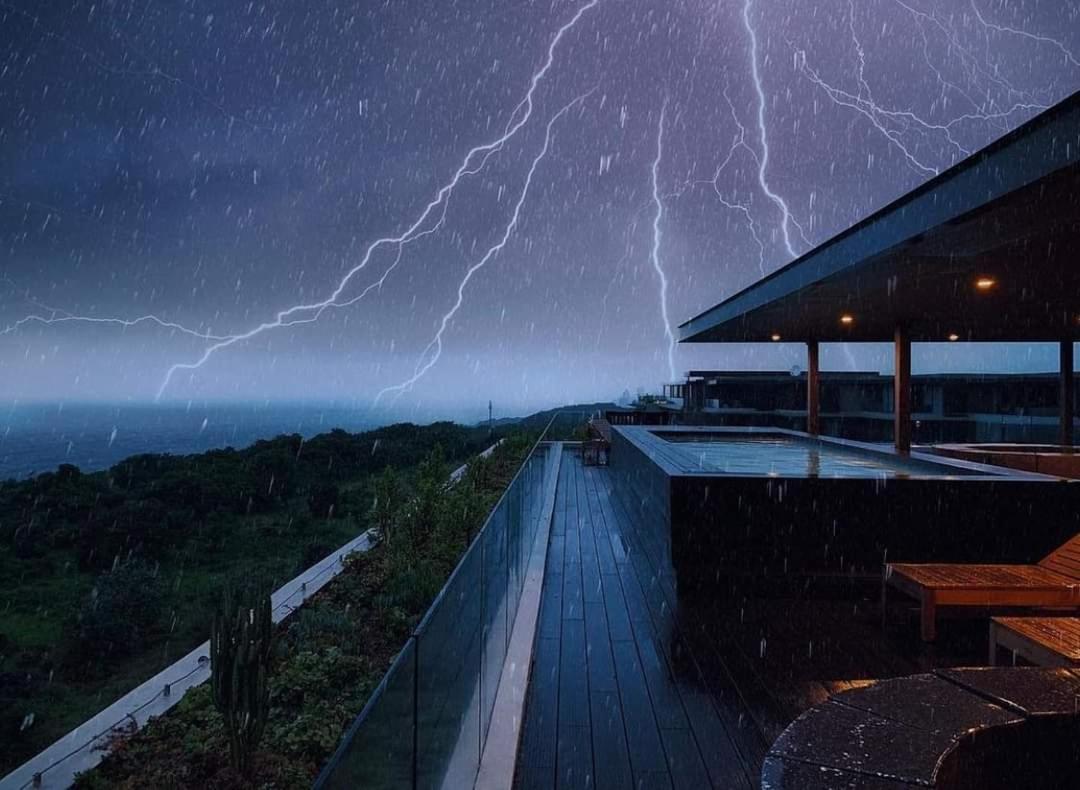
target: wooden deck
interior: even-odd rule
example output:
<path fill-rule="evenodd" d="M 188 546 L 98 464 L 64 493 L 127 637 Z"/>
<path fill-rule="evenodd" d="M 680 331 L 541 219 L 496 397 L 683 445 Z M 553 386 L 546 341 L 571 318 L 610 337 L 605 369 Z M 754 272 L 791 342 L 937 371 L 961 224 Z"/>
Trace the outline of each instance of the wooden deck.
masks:
<path fill-rule="evenodd" d="M 942 667 L 985 663 L 987 623 L 950 624 L 936 646 L 923 647 L 917 637 L 916 610 L 890 612 L 890 632 L 881 632 L 877 588 L 825 589 L 773 598 L 742 596 L 736 588 L 721 588 L 699 601 L 674 600 L 669 570 L 652 568 L 638 536 L 640 526 L 613 490 L 605 467 L 585 467 L 569 450 L 562 463 L 515 784 L 519 788 L 756 788 L 764 754 L 781 730 L 804 710 L 840 691 L 880 679 Z"/>

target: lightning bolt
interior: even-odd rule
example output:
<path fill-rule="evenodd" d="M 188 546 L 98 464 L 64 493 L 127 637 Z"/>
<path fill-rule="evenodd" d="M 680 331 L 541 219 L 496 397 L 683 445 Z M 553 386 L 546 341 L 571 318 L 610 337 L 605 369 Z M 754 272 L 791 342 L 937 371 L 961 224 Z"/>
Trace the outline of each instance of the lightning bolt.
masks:
<path fill-rule="evenodd" d="M 742 18 L 750 43 L 751 74 L 757 96 L 757 116 L 760 151 L 758 158 L 758 180 L 763 192 L 776 206 L 782 213 L 781 230 L 786 250 L 793 259 L 798 255 L 793 245 L 789 226 L 795 225 L 806 242 L 802 229 L 794 219 L 786 201 L 770 187 L 767 175 L 770 152 L 768 141 L 765 106 L 766 98 L 758 62 L 758 41 L 755 29 L 751 20 L 752 0 L 744 0 Z"/>
<path fill-rule="evenodd" d="M 962 45 L 956 33 L 940 21 L 935 14 L 921 11 L 903 0 L 893 0 L 896 4 L 907 11 L 920 25 L 928 24 L 938 29 L 948 42 L 950 49 L 954 49 L 960 54 L 962 64 L 973 82 L 977 82 L 980 74 L 985 80 L 1007 92 L 1011 96 L 1015 95 L 1025 100 L 1030 100 L 1029 94 L 1016 88 L 993 69 L 981 63 L 970 49 Z M 972 100 L 973 104 L 981 111 L 985 108 Z"/>
<path fill-rule="evenodd" d="M 192 329 L 175 322 L 166 320 L 152 314 L 145 315 L 132 319 L 109 317 L 99 317 L 75 315 L 64 310 L 41 303 L 23 293 L 23 299 L 47 315 L 32 314 L 18 320 L 0 330 L 0 336 L 12 334 L 28 324 L 50 325 L 75 322 L 93 324 L 110 325 L 131 328 L 147 323 L 154 324 L 162 328 L 169 329 L 200 340 L 217 341 L 226 339 L 228 335 L 217 335 L 209 332 Z M 17 285 L 6 275 L 1 279 L 17 291 Z"/>
<path fill-rule="evenodd" d="M 984 27 L 1002 33 L 1013 35 L 1053 46 L 1061 52 L 1065 60 L 1074 67 L 1080 67 L 1080 62 L 1072 52 L 1059 40 L 1046 36 L 1032 33 L 1024 30 L 1001 25 L 988 21 L 977 6 L 975 0 L 971 0 L 970 5 L 978 20 Z"/>
<path fill-rule="evenodd" d="M 746 151 L 758 167 L 760 173 L 760 161 L 756 151 L 746 143 L 746 129 L 739 118 L 725 85 L 723 95 L 738 131 L 726 155 L 714 171 L 713 178 L 707 183 L 711 186 L 719 201 L 724 207 L 741 213 L 746 221 L 751 235 L 759 251 L 758 257 L 759 271 L 763 277 L 766 273 L 765 266 L 765 247 L 758 230 L 758 225 L 747 204 L 737 201 L 732 197 L 726 197 L 720 188 L 720 177 L 739 150 Z"/>
<path fill-rule="evenodd" d="M 821 90 L 835 105 L 856 111 L 902 155 L 908 165 L 920 175 L 937 175 L 941 168 L 921 157 L 905 140 L 911 134 L 919 134 L 919 139 L 932 141 L 938 136 L 955 152 L 946 163 L 951 164 L 960 156 L 970 155 L 971 150 L 959 142 L 953 133 L 958 124 L 971 121 L 1001 124 L 1008 128 L 1009 118 L 1017 112 L 1046 110 L 1046 105 L 1032 100 L 1017 101 L 1004 110 L 986 111 L 958 86 L 948 81 L 929 58 L 927 37 L 922 23 L 928 23 L 939 29 L 950 42 L 950 48 L 959 52 L 971 75 L 981 72 L 991 81 L 1016 95 L 1027 96 L 997 75 L 992 75 L 980 66 L 976 69 L 975 55 L 959 43 L 954 32 L 945 27 L 935 16 L 914 8 L 902 0 L 894 0 L 900 7 L 908 11 L 920 25 L 919 29 L 924 41 L 924 58 L 942 86 L 943 96 L 946 88 L 954 89 L 971 103 L 975 111 L 962 114 L 944 123 L 931 122 L 912 111 L 884 107 L 876 102 L 865 76 L 865 51 L 856 29 L 854 0 L 849 0 L 849 31 L 854 44 L 859 64 L 857 74 L 858 92 L 853 93 L 829 83 L 809 64 L 805 51 L 793 46 L 799 72 Z M 980 22 L 994 31 L 1002 28 L 986 22 L 972 1 L 972 6 Z M 1029 33 L 1027 37 L 1040 41 L 1050 41 L 1068 54 L 1062 43 Z M 1007 32 L 1023 35 L 1023 30 L 1003 29 Z"/>
<path fill-rule="evenodd" d="M 594 91 L 588 91 L 565 105 L 551 117 L 546 127 L 544 141 L 539 153 L 533 158 L 521 191 L 513 209 L 511 217 L 498 241 L 475 263 L 470 266 L 457 288 L 457 298 L 450 310 L 444 314 L 436 334 L 422 352 L 411 376 L 401 383 L 383 388 L 377 395 L 374 402 L 377 406 L 384 396 L 395 392 L 398 396 L 407 391 L 436 364 L 441 356 L 445 332 L 464 302 L 465 291 L 471 279 L 503 250 L 519 223 L 521 210 L 528 196 L 535 172 L 549 151 L 555 124 L 571 109 L 585 100 Z"/>
<path fill-rule="evenodd" d="M 660 282 L 660 303 L 665 335 L 668 343 L 667 356 L 670 382 L 675 380 L 675 364 L 674 360 L 676 341 L 668 313 L 668 281 L 659 255 L 662 243 L 662 231 L 661 227 L 664 216 L 664 206 L 659 187 L 659 173 L 664 151 L 664 131 L 667 102 L 666 98 L 660 110 L 656 143 L 656 154 L 651 166 L 651 182 L 654 211 L 652 224 L 653 240 L 650 255 L 650 260 Z"/>
<path fill-rule="evenodd" d="M 130 328 L 146 323 L 151 323 L 198 339 L 210 341 L 227 341 L 231 336 L 217 335 L 188 328 L 180 324 L 162 319 L 154 315 L 146 315 L 131 319 L 125 319 L 109 317 L 91 317 L 68 314 L 61 311 L 55 311 L 49 316 L 29 315 L 0 330 L 0 336 L 10 334 L 29 323 L 48 325 L 77 322 L 95 324 L 113 325 Z"/>
<path fill-rule="evenodd" d="M 416 220 L 399 235 L 380 238 L 370 244 L 359 262 L 346 273 L 329 297 L 319 302 L 295 305 L 278 312 L 274 319 L 263 323 L 248 331 L 228 337 L 209 346 L 195 362 L 175 364 L 167 372 L 156 395 L 156 400 L 160 400 L 175 374 L 182 370 L 194 370 L 200 368 L 216 353 L 237 343 L 249 340 L 267 331 L 283 327 L 315 322 L 328 309 L 351 305 L 371 291 L 370 287 L 359 296 L 342 303 L 338 301 L 356 275 L 366 268 L 377 250 L 385 246 L 401 246 L 435 230 L 438 226 L 421 231 L 425 224 L 438 208 L 442 206 L 444 218 L 446 205 L 461 179 L 479 173 L 493 154 L 499 151 L 529 120 L 533 111 L 535 90 L 553 65 L 556 49 L 566 33 L 572 29 L 586 13 L 598 4 L 601 0 L 590 0 L 577 10 L 570 20 L 560 27 L 548 45 L 546 57 L 540 68 L 533 74 L 526 94 L 514 109 L 502 134 L 493 140 L 470 149 L 449 181 L 441 187 Z"/>

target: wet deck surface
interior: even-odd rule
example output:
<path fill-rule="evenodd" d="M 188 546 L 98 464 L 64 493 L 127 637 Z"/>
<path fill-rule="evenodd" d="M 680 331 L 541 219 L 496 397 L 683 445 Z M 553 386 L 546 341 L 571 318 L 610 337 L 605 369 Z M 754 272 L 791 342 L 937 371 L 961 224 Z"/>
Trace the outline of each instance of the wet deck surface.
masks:
<path fill-rule="evenodd" d="M 876 679 L 985 661 L 986 622 L 945 623 L 939 645 L 926 647 L 917 640 L 911 602 L 893 601 L 889 631 L 883 632 L 873 584 L 822 590 L 785 590 L 772 595 L 746 592 L 733 583 L 698 601 L 676 601 L 669 572 L 651 567 L 639 535 L 646 534 L 613 489 L 606 468 L 583 467 L 577 455 L 567 450 L 561 470 L 515 786 L 519 788 L 756 788 L 765 752 L 784 727 L 806 709 L 835 693 Z"/>

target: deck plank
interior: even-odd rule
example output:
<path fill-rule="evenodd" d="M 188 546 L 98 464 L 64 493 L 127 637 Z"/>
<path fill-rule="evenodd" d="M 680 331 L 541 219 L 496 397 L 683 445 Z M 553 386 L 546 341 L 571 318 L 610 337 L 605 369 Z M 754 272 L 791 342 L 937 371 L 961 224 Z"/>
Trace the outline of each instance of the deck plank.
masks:
<path fill-rule="evenodd" d="M 606 470 L 582 466 L 578 455 L 569 453 L 562 464 L 542 599 L 539 637 L 533 675 L 540 689 L 529 688 L 517 787 L 618 788 L 724 787 L 741 789 L 751 786 L 741 753 L 734 743 L 678 627 L 670 582 L 654 570 L 645 542 L 632 516 L 615 494 Z M 540 774 L 524 777 L 534 767 Z"/>

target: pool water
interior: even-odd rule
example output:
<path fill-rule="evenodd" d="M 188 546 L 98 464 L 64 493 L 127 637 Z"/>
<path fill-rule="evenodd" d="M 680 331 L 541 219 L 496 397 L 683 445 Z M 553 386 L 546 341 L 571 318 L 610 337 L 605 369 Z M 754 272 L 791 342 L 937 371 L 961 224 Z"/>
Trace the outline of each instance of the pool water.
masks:
<path fill-rule="evenodd" d="M 766 475 L 780 477 L 867 478 L 885 479 L 927 475 L 942 476 L 963 475 L 966 471 L 955 467 L 847 449 L 841 446 L 773 436 L 750 436 L 696 435 L 675 438 L 670 434 L 662 437 L 678 447 L 679 454 L 701 471 L 735 475 Z"/>

